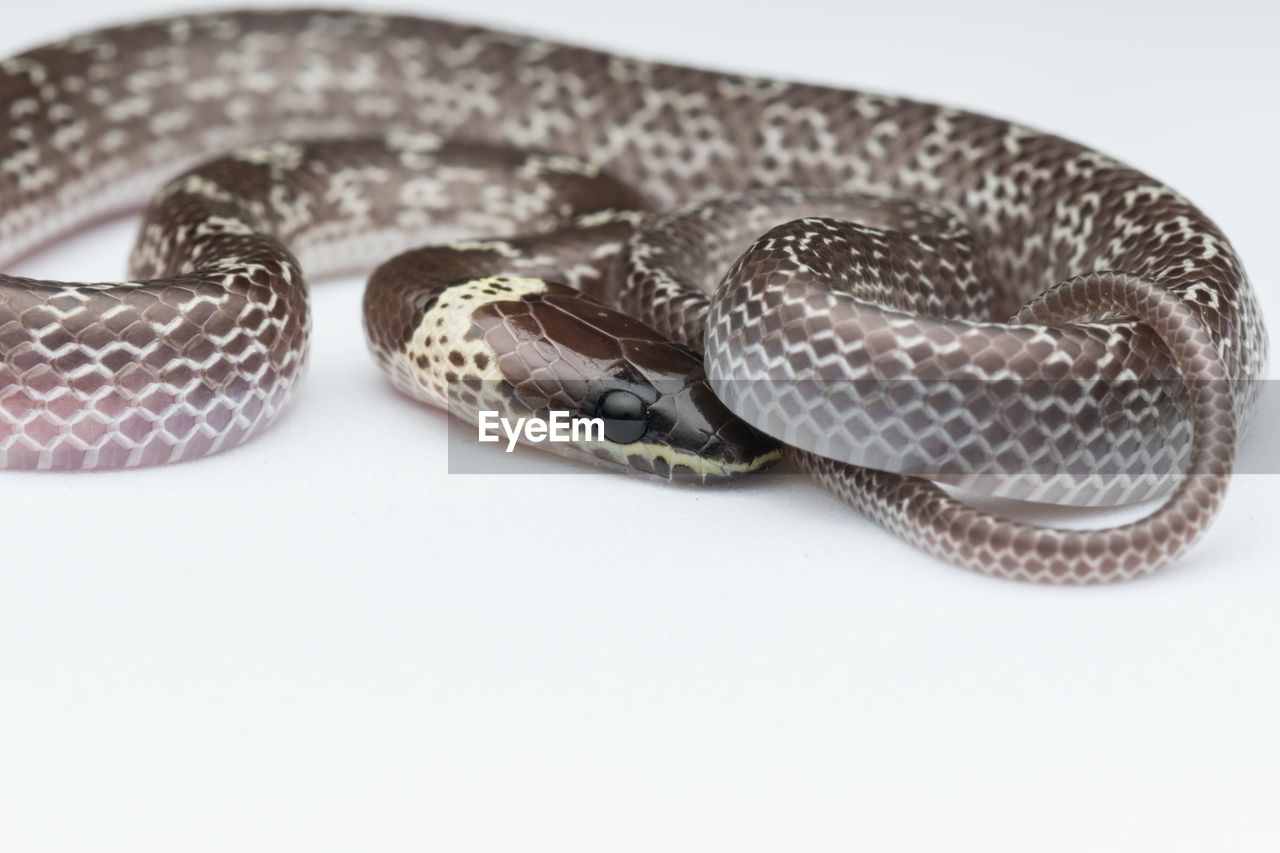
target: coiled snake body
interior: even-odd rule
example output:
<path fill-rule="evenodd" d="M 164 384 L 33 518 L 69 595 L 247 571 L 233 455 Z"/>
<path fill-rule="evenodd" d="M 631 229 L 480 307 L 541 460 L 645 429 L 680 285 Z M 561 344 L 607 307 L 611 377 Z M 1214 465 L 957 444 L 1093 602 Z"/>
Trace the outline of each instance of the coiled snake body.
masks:
<path fill-rule="evenodd" d="M 218 152 L 255 145 L 171 182 L 152 206 L 133 259 L 133 275 L 159 282 L 82 285 L 0 278 L 0 465 L 24 468 L 124 467 L 194 458 L 242 442 L 269 424 L 297 389 L 309 326 L 302 275 L 369 265 L 420 240 L 543 231 L 598 232 L 566 277 L 598 288 L 660 330 L 706 355 L 711 385 L 734 413 L 789 443 L 801 464 L 853 505 L 930 551 L 980 571 L 1032 580 L 1091 583 L 1144 575 L 1177 556 L 1204 530 L 1223 496 L 1239 422 L 1249 415 L 1267 344 L 1254 295 L 1231 245 L 1202 213 L 1171 189 L 1092 150 L 1006 122 L 909 100 L 653 64 L 476 28 L 402 17 L 297 10 L 211 14 L 108 29 L 37 49 L 0 64 L 0 105 L 10 130 L 0 141 L 0 258 L 9 259 L 102 215 L 138 206 L 164 179 Z M 492 241 L 452 247 L 463 275 L 416 284 L 415 262 L 389 261 L 365 299 L 373 349 L 400 388 L 429 397 L 447 380 L 479 406 L 496 386 L 531 412 L 558 402 L 647 426 L 586 455 L 672 479 L 719 480 L 767 464 L 777 451 L 706 392 L 698 358 L 621 314 L 600 320 L 538 265 L 539 242 L 516 262 L 537 271 L 517 274 L 489 262 L 511 245 Z M 1031 528 L 979 513 L 919 476 L 1059 503 L 1121 503 L 1177 487 L 1171 502 L 1149 519 L 1117 530 L 1079 533 Z M 520 336 L 535 329 L 610 336 L 581 359 Z M 265 141 L 377 134 L 392 135 L 366 147 Z M 719 201 L 640 221 L 621 208 L 661 210 L 723 195 Z M 464 301 L 487 306 L 462 322 L 431 313 Z M 444 345 L 421 327 L 428 316 L 467 345 Z M 622 182 L 599 199 L 597 166 Z M 501 338 L 520 356 L 483 349 Z M 604 380 L 581 373 L 591 365 L 610 367 Z M 611 270 L 603 245 L 623 249 Z M 589 182 L 552 186 L 577 172 Z"/>

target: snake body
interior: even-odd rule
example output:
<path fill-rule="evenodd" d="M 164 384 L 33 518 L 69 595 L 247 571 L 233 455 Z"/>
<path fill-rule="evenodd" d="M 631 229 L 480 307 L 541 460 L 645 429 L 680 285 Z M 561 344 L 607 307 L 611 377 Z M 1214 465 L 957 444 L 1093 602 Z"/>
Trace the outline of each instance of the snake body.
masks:
<path fill-rule="evenodd" d="M 689 209 L 657 226 L 684 243 L 707 243 L 707 224 L 740 207 L 724 245 L 743 254 L 710 304 L 696 292 L 709 286 L 652 263 L 652 236 L 632 235 L 609 288 L 653 309 L 648 322 L 706 355 L 712 383 L 732 410 L 801 448 L 800 463 L 852 504 L 931 551 L 981 571 L 1034 580 L 1088 582 L 1137 577 L 1176 557 L 1203 531 L 1222 497 L 1238 423 L 1248 418 L 1266 358 L 1267 338 L 1249 282 L 1229 242 L 1199 210 L 1167 186 L 1080 145 L 996 119 L 910 100 L 642 62 L 483 29 L 404 17 L 294 10 L 181 17 L 104 30 L 33 50 L 0 64 L 0 103 L 11 129 L 0 141 L 0 258 L 10 259 L 96 217 L 138 206 L 163 179 L 218 152 L 275 139 L 390 134 L 384 148 L 413 178 L 387 181 L 387 166 L 347 154 L 247 206 L 240 198 L 218 198 L 219 180 L 195 172 L 171 184 L 150 212 L 133 264 L 140 282 L 82 285 L 0 278 L 0 465 L 34 468 L 124 467 L 193 458 L 242 442 L 269 424 L 297 390 L 309 328 L 302 275 L 366 264 L 421 237 L 465 237 L 506 223 L 518 230 L 553 227 L 506 192 L 473 222 L 454 203 L 466 168 L 441 177 L 413 171 L 447 140 L 538 150 L 602 168 L 639 193 L 634 205 L 662 210 L 731 193 L 729 202 Z M 971 511 L 925 480 L 858 467 L 866 462 L 965 483 L 993 475 L 1023 496 L 1079 503 L 1115 503 L 1159 491 L 1170 475 L 1186 470 L 1168 507 L 1146 525 L 1105 533 L 1037 532 Z M 887 230 L 807 217 L 753 241 L 740 223 L 780 201 L 746 192 L 769 187 L 822 187 L 911 205 Z M 964 396 L 1021 401 L 1022 411 L 968 416 L 988 454 L 960 453 L 941 463 L 904 452 L 920 434 L 948 435 L 919 421 L 926 401 L 950 424 L 950 446 L 964 446 L 954 387 Z M 231 159 L 285 174 L 306 161 L 295 144 L 249 146 Z M 903 217 L 928 223 L 936 215 L 937 230 L 959 253 L 938 260 L 921 240 L 893 236 Z M 796 388 L 835 381 L 861 402 L 901 401 L 833 420 L 834 390 L 795 398 Z M 402 317 L 386 336 L 370 329 L 375 351 L 408 353 L 414 332 Z M 507 283 L 520 303 L 556 304 L 539 286 Z M 1105 449 L 1105 465 L 1062 471 L 1052 467 Z M 766 444 L 744 431 L 734 454 L 770 455 Z M 504 293 L 488 272 L 478 274 L 474 297 Z M 184 205 L 195 196 L 207 210 L 184 221 Z M 845 242 L 842 262 L 825 248 Z M 546 194 L 541 180 L 523 196 Z"/>

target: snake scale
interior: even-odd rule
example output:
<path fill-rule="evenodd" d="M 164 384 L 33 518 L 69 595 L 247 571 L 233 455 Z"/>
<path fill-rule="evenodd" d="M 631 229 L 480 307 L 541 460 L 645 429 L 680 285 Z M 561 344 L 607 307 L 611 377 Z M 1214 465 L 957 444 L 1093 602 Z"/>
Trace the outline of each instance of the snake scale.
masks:
<path fill-rule="evenodd" d="M 38 48 L 0 63 L 0 259 L 11 260 L 97 218 L 140 207 L 159 185 L 133 255 L 130 283 L 72 284 L 0 277 L 0 466 L 42 469 L 129 467 L 195 458 L 241 443 L 267 426 L 295 394 L 304 366 L 309 320 L 303 277 L 370 267 L 427 239 L 440 244 L 388 259 L 373 275 L 364 308 L 371 347 L 397 388 L 455 409 L 495 406 L 535 413 L 560 405 L 607 419 L 606 442 L 563 452 L 671 480 L 731 479 L 778 459 L 777 445 L 847 502 L 929 552 L 984 573 L 1032 581 L 1091 583 L 1140 577 L 1175 559 L 1205 530 L 1224 495 L 1239 426 L 1251 413 L 1268 346 L 1256 300 L 1236 254 L 1215 225 L 1174 190 L 1091 149 L 1005 121 L 912 100 L 656 64 L 455 23 L 353 12 L 293 10 L 212 13 L 109 28 Z M 934 480 L 1032 500 L 1103 505 L 1173 492 L 1152 516 L 1121 528 L 1079 532 L 1031 527 L 972 509 Z"/>

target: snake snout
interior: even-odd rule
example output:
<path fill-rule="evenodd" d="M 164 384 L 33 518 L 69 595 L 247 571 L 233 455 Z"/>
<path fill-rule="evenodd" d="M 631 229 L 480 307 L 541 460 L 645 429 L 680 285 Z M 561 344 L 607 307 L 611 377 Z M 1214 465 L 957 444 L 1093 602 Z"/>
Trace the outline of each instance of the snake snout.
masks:
<path fill-rule="evenodd" d="M 529 279 L 508 281 L 490 301 L 470 300 L 469 332 L 462 334 L 489 350 L 495 375 L 510 391 L 515 409 L 538 412 L 569 408 L 575 416 L 600 420 L 604 432 L 584 434 L 583 440 L 548 448 L 565 455 L 588 459 L 598 466 L 653 476 L 667 481 L 707 484 L 731 480 L 768 465 L 780 458 L 777 444 L 733 415 L 711 390 L 699 355 L 630 317 L 560 284 Z"/>
<path fill-rule="evenodd" d="M 737 479 L 749 473 L 769 467 L 780 459 L 780 445 L 776 440 L 755 429 L 732 413 L 712 391 L 699 365 L 678 390 L 662 395 L 651 408 L 651 418 L 655 429 L 672 448 L 676 448 L 698 460 L 697 464 L 672 470 L 669 479 L 678 482 L 718 483 Z"/>
<path fill-rule="evenodd" d="M 736 479 L 767 467 L 780 459 L 779 443 L 733 414 L 711 389 L 700 356 L 688 348 L 675 343 L 650 330 L 649 337 L 641 337 L 633 325 L 623 343 L 625 358 L 614 377 L 629 384 L 647 403 L 644 416 L 646 427 L 644 439 L 628 447 L 627 465 L 673 482 L 712 484 Z"/>
<path fill-rule="evenodd" d="M 780 444 L 732 414 L 711 390 L 699 363 L 691 357 L 686 374 L 654 381 L 627 369 L 609 379 L 607 389 L 597 395 L 592 413 L 604 422 L 603 439 L 586 447 L 597 464 L 652 476 L 669 482 L 708 485 L 734 480 L 775 463 L 780 459 Z"/>

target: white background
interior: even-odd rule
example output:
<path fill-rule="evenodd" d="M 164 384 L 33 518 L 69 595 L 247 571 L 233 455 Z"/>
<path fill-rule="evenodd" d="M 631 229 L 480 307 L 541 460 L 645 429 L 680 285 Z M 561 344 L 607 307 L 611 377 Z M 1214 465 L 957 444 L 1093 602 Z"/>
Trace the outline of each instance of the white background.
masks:
<path fill-rule="evenodd" d="M 0 475 L 0 849 L 8 851 L 806 850 L 1280 850 L 1280 577 L 1275 570 L 1276 477 L 1237 476 L 1217 525 L 1188 557 L 1152 580 L 1101 590 L 1040 589 L 976 577 L 913 551 L 798 476 L 765 476 L 737 487 L 697 492 L 586 470 L 560 476 L 449 476 L 443 416 L 395 396 L 365 352 L 359 321 L 359 281 L 317 285 L 312 368 L 298 403 L 266 436 L 221 457 L 165 469 L 94 475 Z M 1085 141 L 1169 181 L 1213 215 L 1240 251 L 1272 319 L 1277 313 L 1278 16 L 1265 3 L 949 2 L 608 3 L 444 1 L 415 8 L 676 61 L 915 95 L 1017 119 Z M 173 10 L 175 2 L 27 3 L 8 8 L 0 42 L 4 54 L 87 26 Z M 125 221 L 61 243 L 13 272 L 92 281 L 121 275 L 134 223 Z"/>

